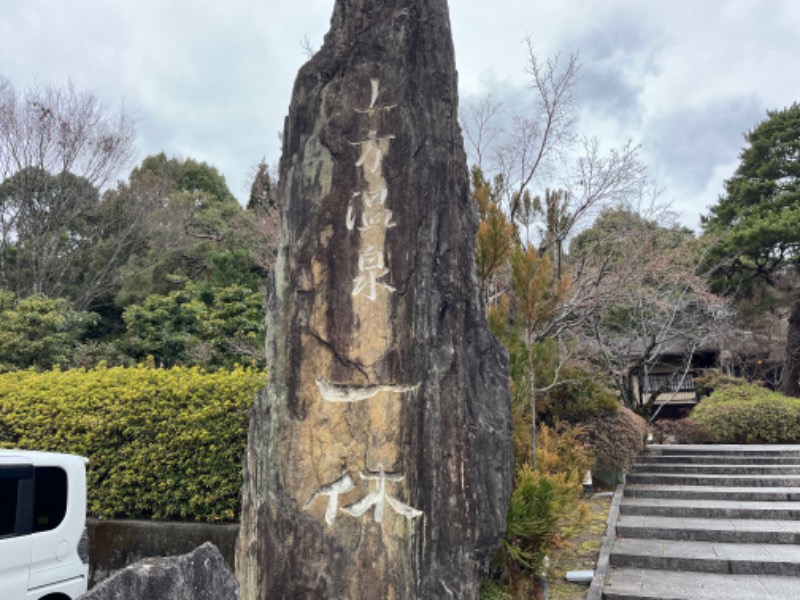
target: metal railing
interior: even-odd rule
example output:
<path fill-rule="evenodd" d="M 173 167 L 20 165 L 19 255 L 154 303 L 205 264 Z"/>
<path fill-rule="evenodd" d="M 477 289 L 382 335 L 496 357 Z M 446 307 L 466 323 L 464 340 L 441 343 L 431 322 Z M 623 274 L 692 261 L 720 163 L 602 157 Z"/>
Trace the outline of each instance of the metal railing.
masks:
<path fill-rule="evenodd" d="M 680 374 L 672 373 L 667 373 L 663 374 L 650 374 L 641 377 L 642 393 L 667 392 L 694 392 L 695 388 L 692 373 L 687 373 L 683 378 Z"/>

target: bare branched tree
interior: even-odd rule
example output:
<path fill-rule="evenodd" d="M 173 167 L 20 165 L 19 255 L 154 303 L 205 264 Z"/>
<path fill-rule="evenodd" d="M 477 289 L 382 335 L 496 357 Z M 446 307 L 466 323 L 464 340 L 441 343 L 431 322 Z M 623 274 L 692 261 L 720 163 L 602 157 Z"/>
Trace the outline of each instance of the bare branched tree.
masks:
<path fill-rule="evenodd" d="M 70 83 L 63 88 L 41 84 L 20 94 L 5 77 L 0 76 L 0 245 L 0 284 L 20 294 L 37 293 L 75 297 L 77 292 L 67 288 L 76 281 L 87 277 L 88 250 L 94 242 L 91 231 L 100 203 L 100 193 L 130 161 L 133 152 L 134 122 L 123 108 L 115 112 L 91 93 L 79 91 Z"/>
<path fill-rule="evenodd" d="M 605 209 L 617 206 L 628 207 L 650 192 L 659 195 L 653 183 L 647 176 L 645 166 L 638 159 L 639 148 L 630 141 L 620 150 L 612 149 L 606 156 L 601 153 L 599 140 L 595 138 L 581 138 L 582 153 L 570 167 L 564 182 L 564 188 L 558 195 L 559 203 L 546 197 L 543 213 L 545 218 L 540 233 L 539 252 L 545 253 L 555 246 L 560 260 L 561 249 L 568 236 L 575 235 L 584 223 L 594 219 Z"/>
<path fill-rule="evenodd" d="M 630 141 L 619 148 L 605 149 L 597 138 L 576 133 L 579 110 L 575 93 L 581 71 L 577 54 L 541 61 L 527 39 L 527 61 L 532 103 L 529 113 L 507 116 L 489 96 L 460 115 L 467 145 L 475 165 L 472 190 L 481 216 L 476 253 L 485 299 L 498 314 L 504 302 L 522 323 L 527 350 L 531 422 L 535 429 L 536 393 L 561 384 L 561 369 L 556 368 L 551 382 L 534 372 L 533 345 L 550 339 L 558 343 L 558 361 L 568 361 L 568 339 L 584 353 L 581 358 L 601 363 L 614 378 L 625 397 L 631 367 L 636 363 L 647 371 L 669 345 L 679 338 L 692 353 L 712 339 L 729 313 L 725 299 L 712 295 L 697 269 L 700 259 L 692 254 L 692 234 L 663 220 L 668 214 L 657 188 L 640 159 L 640 147 Z M 599 237 L 583 234 L 600 215 L 617 213 Z M 581 247 L 569 246 L 580 236 Z"/>
<path fill-rule="evenodd" d="M 631 204 L 651 183 L 646 176 L 646 169 L 639 159 L 639 146 L 629 142 L 621 148 L 604 153 L 597 138 L 580 135 L 575 131 L 580 108 L 575 95 L 581 68 L 577 52 L 566 58 L 559 55 L 543 61 L 537 55 L 532 40 L 526 39 L 527 70 L 532 98 L 531 110 L 523 114 L 505 115 L 500 104 L 487 96 L 461 113 L 461 120 L 471 159 L 486 175 L 500 184 L 506 211 L 511 221 L 521 227 L 528 243 L 533 230 L 539 233 L 538 248 L 541 254 L 557 247 L 559 252 L 567 238 L 574 235 L 582 224 L 609 206 Z M 505 129 L 497 123 L 505 117 L 508 125 Z M 555 252 L 556 263 L 561 259 Z"/>
<path fill-rule="evenodd" d="M 683 378 L 688 375 L 695 353 L 703 348 L 718 347 L 732 316 L 729 299 L 712 293 L 699 267 L 705 258 L 702 247 L 694 241 L 691 231 L 673 227 L 665 227 L 631 212 L 619 210 L 605 214 L 592 231 L 578 238 L 581 247 L 574 249 L 571 257 L 584 272 L 582 279 L 595 280 L 596 310 L 587 311 L 581 325 L 586 348 L 612 377 L 623 401 L 633 409 L 639 401 L 634 395 L 631 377 L 632 370 L 646 378 L 658 368 L 666 355 L 683 355 Z"/>
<path fill-rule="evenodd" d="M 514 220 L 521 209 L 521 200 L 526 190 L 539 179 L 539 185 L 553 176 L 553 169 L 572 148 L 576 140 L 574 129 L 577 121 L 577 106 L 574 92 L 579 79 L 580 67 L 578 55 L 573 53 L 563 62 L 560 55 L 542 62 L 537 57 L 531 40 L 527 39 L 528 62 L 527 71 L 530 77 L 530 86 L 533 96 L 533 109 L 530 114 L 513 116 L 507 142 L 500 146 L 496 158 L 499 170 L 506 182 L 510 217 Z"/>
<path fill-rule="evenodd" d="M 502 103 L 496 101 L 489 95 L 480 99 L 465 110 L 460 108 L 460 119 L 467 144 L 467 153 L 472 165 L 476 166 L 483 171 L 485 169 L 484 156 L 492 151 L 495 143 L 504 131 L 497 121 L 503 110 Z"/>
<path fill-rule="evenodd" d="M 307 59 L 311 59 L 314 55 L 316 53 L 316 49 L 315 49 L 307 35 L 304 35 L 303 39 L 302 39 L 300 44 L 301 48 Z"/>
<path fill-rule="evenodd" d="M 86 180 L 96 188 L 101 189 L 131 162 L 135 133 L 134 121 L 123 108 L 115 112 L 91 92 L 78 91 L 70 81 L 64 88 L 40 84 L 20 95 L 6 78 L 0 76 L 0 176 L 4 179 L 26 168 L 34 167 L 50 174 L 71 173 Z"/>

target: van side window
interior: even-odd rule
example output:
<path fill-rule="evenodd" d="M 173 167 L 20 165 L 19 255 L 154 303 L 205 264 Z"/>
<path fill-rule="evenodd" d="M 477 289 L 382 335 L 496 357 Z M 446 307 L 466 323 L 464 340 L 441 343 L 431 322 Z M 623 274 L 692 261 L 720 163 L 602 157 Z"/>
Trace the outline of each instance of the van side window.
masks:
<path fill-rule="evenodd" d="M 35 467 L 35 494 L 33 528 L 34 533 L 52 530 L 59 526 L 63 520 L 66 513 L 67 501 L 67 473 L 59 467 Z"/>
<path fill-rule="evenodd" d="M 31 534 L 31 510 L 32 486 L 34 474 L 34 467 L 29 464 L 0 464 L 0 538 Z"/>
<path fill-rule="evenodd" d="M 12 536 L 15 532 L 17 510 L 19 479 L 0 479 L 0 537 Z"/>

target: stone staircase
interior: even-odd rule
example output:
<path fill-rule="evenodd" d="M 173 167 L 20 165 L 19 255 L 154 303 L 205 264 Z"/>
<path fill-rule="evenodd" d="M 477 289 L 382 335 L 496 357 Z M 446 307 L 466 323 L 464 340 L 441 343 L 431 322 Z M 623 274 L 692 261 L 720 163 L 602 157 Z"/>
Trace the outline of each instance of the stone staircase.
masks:
<path fill-rule="evenodd" d="M 616 523 L 616 538 L 611 549 L 602 597 L 608 600 L 800 600 L 800 446 L 652 446 L 638 459 L 633 473 L 627 477 Z"/>

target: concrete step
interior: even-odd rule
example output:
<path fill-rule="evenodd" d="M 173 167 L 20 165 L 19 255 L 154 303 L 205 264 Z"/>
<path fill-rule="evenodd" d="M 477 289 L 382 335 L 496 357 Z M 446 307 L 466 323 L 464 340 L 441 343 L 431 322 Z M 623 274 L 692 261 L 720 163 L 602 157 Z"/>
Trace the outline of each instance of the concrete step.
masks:
<path fill-rule="evenodd" d="M 604 600 L 798 600 L 800 596 L 800 583 L 796 577 L 765 575 L 728 575 L 709 573 L 666 571 L 632 568 L 612 569 L 609 573 L 603 595 Z"/>
<path fill-rule="evenodd" d="M 616 532 L 618 537 L 657 540 L 703 541 L 726 543 L 782 544 L 800 544 L 800 522 L 759 519 L 715 519 L 660 517 L 653 516 L 619 515 Z M 800 582 L 798 582 L 798 597 L 800 597 Z"/>
<path fill-rule="evenodd" d="M 667 498 L 625 498 L 620 505 L 620 513 L 624 515 L 653 516 L 716 519 L 761 519 L 784 520 L 800 520 L 800 502 L 747 502 L 731 500 L 695 500 L 690 503 L 683 499 Z"/>
<path fill-rule="evenodd" d="M 655 464 L 651 463 L 643 464 L 639 463 L 634 466 L 634 473 L 660 473 L 683 474 L 709 474 L 732 475 L 800 475 L 800 464 L 794 465 L 782 465 L 726 464 Z"/>
<path fill-rule="evenodd" d="M 624 497 L 629 498 L 671 498 L 687 500 L 721 500 L 767 502 L 773 502 L 800 501 L 800 488 L 794 487 L 776 487 L 766 488 L 744 487 L 720 487 L 691 485 L 687 486 L 673 485 L 631 484 L 629 480 L 624 487 Z"/>
<path fill-rule="evenodd" d="M 773 476 L 763 475 L 732 475 L 651 473 L 633 473 L 627 476 L 626 483 L 635 484 L 680 485 L 718 486 L 729 487 L 800 487 L 800 475 L 777 475 Z"/>
<path fill-rule="evenodd" d="M 616 536 L 609 558 L 610 570 L 604 580 L 603 599 L 619 600 L 800 600 L 800 446 L 693 446 L 651 446 L 637 458 L 633 473 L 627 476 L 615 529 Z"/>
<path fill-rule="evenodd" d="M 772 544 L 737 544 L 725 543 L 630 539 L 618 539 L 610 555 L 610 565 L 617 567 L 629 567 L 675 571 L 707 572 L 727 574 L 800 576 L 800 547 L 792 545 Z M 798 581 L 798 595 L 800 595 L 800 581 Z"/>
<path fill-rule="evenodd" d="M 678 454 L 707 456 L 714 455 L 747 456 L 771 456 L 800 457 L 800 445 L 749 445 L 745 446 L 739 445 L 649 445 L 643 454 L 645 456 L 662 455 L 674 455 Z"/>
<path fill-rule="evenodd" d="M 732 463 L 750 465 L 762 464 L 767 465 L 777 464 L 800 465 L 800 455 L 796 456 L 752 456 L 713 454 L 706 455 L 702 454 L 678 454 L 654 455 L 642 454 L 637 459 L 635 465 L 664 464 L 728 464 Z"/>

